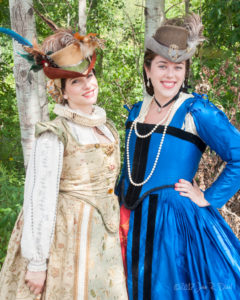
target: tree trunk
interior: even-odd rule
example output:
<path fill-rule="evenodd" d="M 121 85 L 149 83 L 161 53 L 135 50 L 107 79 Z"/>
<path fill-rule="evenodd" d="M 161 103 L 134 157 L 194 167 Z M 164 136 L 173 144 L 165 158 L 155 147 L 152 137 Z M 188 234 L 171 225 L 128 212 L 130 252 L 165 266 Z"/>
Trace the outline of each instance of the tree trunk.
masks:
<path fill-rule="evenodd" d="M 162 24 L 165 19 L 165 13 L 164 15 L 165 7 L 165 0 L 146 0 L 145 9 L 145 41 L 147 36 L 152 36 L 155 32 L 158 27 Z"/>
<path fill-rule="evenodd" d="M 79 0 L 79 24 L 78 22 L 79 27 L 79 31 L 81 35 L 85 35 L 86 33 L 86 22 L 87 18 L 86 13 L 86 0 Z"/>
<path fill-rule="evenodd" d="M 23 53 L 23 49 L 21 45 L 14 41 L 13 43 L 14 59 L 14 74 L 16 86 L 16 91 L 20 124 L 21 132 L 21 140 L 23 151 L 25 168 L 27 165 L 34 138 L 34 127 L 36 122 L 48 120 L 48 110 L 46 96 L 45 79 L 42 71 L 37 73 L 29 73 L 30 65 L 17 52 Z M 9 0 L 9 4 L 11 23 L 12 29 L 24 37 L 31 41 L 35 35 L 35 24 L 32 6 L 33 5 L 32 1 L 18 0 Z"/>
<path fill-rule="evenodd" d="M 189 13 L 190 4 L 190 0 L 185 0 L 185 14 L 188 15 Z"/>

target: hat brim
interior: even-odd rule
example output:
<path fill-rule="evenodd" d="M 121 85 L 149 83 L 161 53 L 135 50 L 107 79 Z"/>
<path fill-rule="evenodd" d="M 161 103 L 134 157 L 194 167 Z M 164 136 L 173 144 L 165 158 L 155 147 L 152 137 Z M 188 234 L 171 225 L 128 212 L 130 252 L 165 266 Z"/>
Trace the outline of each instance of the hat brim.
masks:
<path fill-rule="evenodd" d="M 172 46 L 174 47 L 167 47 L 159 43 L 152 37 L 147 37 L 146 42 L 146 48 L 163 57 L 168 60 L 172 62 L 177 63 L 188 60 L 189 59 L 193 56 L 196 50 L 196 47 L 190 48 L 189 47 L 183 50 L 180 50 L 176 48 L 174 48 L 175 45 Z"/>
<path fill-rule="evenodd" d="M 94 52 L 90 63 L 88 67 L 87 71 L 85 74 L 86 68 L 83 72 L 79 72 L 68 70 L 67 70 L 60 68 L 55 68 L 47 66 L 44 66 L 43 70 L 46 76 L 51 79 L 69 78 L 86 77 L 91 71 L 94 67 L 96 60 L 96 53 Z M 84 75 L 83 73 L 84 71 Z"/>

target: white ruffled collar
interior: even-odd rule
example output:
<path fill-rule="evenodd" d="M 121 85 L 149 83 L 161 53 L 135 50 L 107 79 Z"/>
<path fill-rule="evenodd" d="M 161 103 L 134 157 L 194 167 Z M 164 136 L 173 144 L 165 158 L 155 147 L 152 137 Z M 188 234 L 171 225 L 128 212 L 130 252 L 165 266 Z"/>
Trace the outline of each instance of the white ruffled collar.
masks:
<path fill-rule="evenodd" d="M 54 109 L 54 113 L 71 121 L 77 124 L 90 127 L 94 127 L 102 125 L 106 123 L 106 113 L 104 109 L 96 105 L 94 107 L 93 113 L 91 114 L 87 114 L 85 113 L 80 110 L 74 110 L 72 109 L 67 105 L 56 104 Z"/>

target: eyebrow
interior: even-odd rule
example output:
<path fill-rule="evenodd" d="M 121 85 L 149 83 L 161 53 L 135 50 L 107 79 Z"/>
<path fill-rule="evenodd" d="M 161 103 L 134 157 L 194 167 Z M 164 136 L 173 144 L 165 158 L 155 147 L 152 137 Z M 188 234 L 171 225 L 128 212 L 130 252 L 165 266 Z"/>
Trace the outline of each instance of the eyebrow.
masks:
<path fill-rule="evenodd" d="M 166 64 L 167 64 L 167 61 L 158 61 L 157 64 L 161 63 Z M 183 62 L 177 62 L 179 63 L 175 63 L 179 65 L 180 64 L 184 65 L 183 64 Z"/>
<path fill-rule="evenodd" d="M 167 63 L 167 61 L 158 61 L 157 64 L 160 63 L 168 64 Z"/>
<path fill-rule="evenodd" d="M 73 78 L 71 78 L 70 81 L 72 82 L 77 79 L 79 78 L 77 77 Z"/>

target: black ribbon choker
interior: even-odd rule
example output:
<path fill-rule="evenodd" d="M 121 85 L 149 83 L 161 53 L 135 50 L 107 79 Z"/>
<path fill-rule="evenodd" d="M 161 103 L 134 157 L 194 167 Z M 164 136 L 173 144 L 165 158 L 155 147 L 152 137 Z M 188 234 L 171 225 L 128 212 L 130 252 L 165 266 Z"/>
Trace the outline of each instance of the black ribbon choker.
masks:
<path fill-rule="evenodd" d="M 158 112 L 161 112 L 162 108 L 165 108 L 166 107 L 174 101 L 179 97 L 180 91 L 172 98 L 172 99 L 165 104 L 163 105 L 161 105 L 155 97 L 154 95 L 154 100 L 158 106 L 159 108 L 158 107 Z"/>

